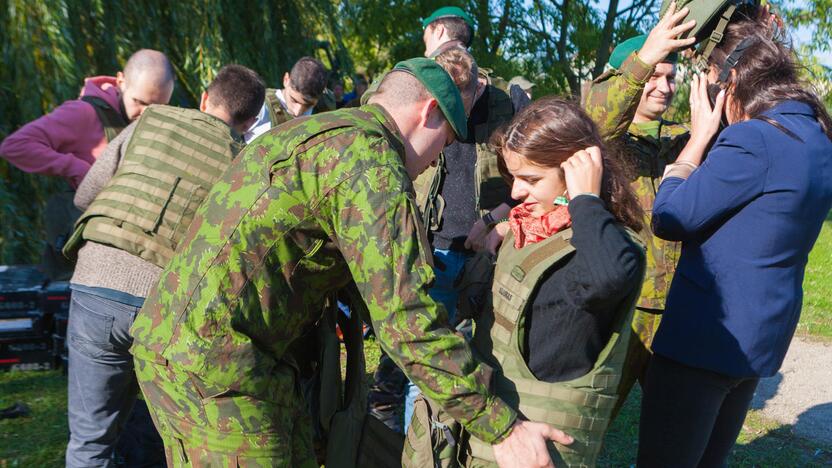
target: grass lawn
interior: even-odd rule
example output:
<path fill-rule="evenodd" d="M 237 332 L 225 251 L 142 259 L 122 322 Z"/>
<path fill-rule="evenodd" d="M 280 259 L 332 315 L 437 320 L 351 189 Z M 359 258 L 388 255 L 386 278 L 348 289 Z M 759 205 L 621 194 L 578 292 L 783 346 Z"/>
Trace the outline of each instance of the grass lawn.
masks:
<path fill-rule="evenodd" d="M 797 333 L 802 336 L 825 341 L 832 341 L 832 211 L 827 217 L 827 219 L 813 250 L 810 254 L 804 281 L 804 298 L 803 307 Z"/>
<path fill-rule="evenodd" d="M 27 404 L 32 410 L 32 417 L 0 421 L 0 468 L 19 467 L 63 467 L 63 454 L 67 438 L 66 413 L 66 379 L 59 371 L 0 373 L 0 409 L 19 401 Z M 795 435 L 790 425 L 784 425 L 766 418 L 756 411 L 751 411 L 746 421 L 731 459 L 731 466 L 784 466 L 832 466 L 832 447 L 822 446 Z M 832 342 L 832 216 L 831 214 L 810 257 L 804 284 L 805 293 L 803 313 L 797 331 L 802 336 Z M 634 463 L 637 448 L 640 393 L 636 388 L 607 436 L 600 462 L 601 466 L 627 467 Z M 368 371 L 372 372 L 378 361 L 379 349 L 371 339 L 366 345 Z"/>
<path fill-rule="evenodd" d="M 23 467 L 56 467 L 63 466 L 63 457 L 68 435 L 66 415 L 67 408 L 66 395 L 66 377 L 59 371 L 28 371 L 24 372 L 0 372 L 0 409 L 10 406 L 17 402 L 23 402 L 31 408 L 31 417 L 0 420 L 0 468 Z"/>

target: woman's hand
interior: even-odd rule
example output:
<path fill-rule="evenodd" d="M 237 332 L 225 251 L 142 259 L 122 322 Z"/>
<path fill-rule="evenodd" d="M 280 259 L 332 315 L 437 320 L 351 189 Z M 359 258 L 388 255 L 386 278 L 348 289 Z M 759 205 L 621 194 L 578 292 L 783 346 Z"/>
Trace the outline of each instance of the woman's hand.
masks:
<path fill-rule="evenodd" d="M 472 226 L 464 243 L 464 247 L 476 251 L 480 251 L 484 248 L 485 240 L 489 230 L 482 219 L 478 219 Z"/>
<path fill-rule="evenodd" d="M 502 243 L 510 228 L 509 222 L 502 222 L 496 225 L 486 237 L 485 242 L 485 247 L 491 254 L 496 255 Z"/>
<path fill-rule="evenodd" d="M 599 147 L 593 146 L 575 153 L 571 157 L 561 164 L 561 167 L 564 171 L 564 176 L 568 193 L 570 198 L 583 194 L 589 193 L 599 196 L 600 194 L 603 171 L 603 164 L 601 151 Z"/>
<path fill-rule="evenodd" d="M 478 252 L 487 248 L 494 243 L 495 239 L 492 235 L 493 230 L 486 226 L 484 221 L 481 219 L 474 223 L 470 230 L 464 243 L 464 247 Z M 503 203 L 491 211 L 492 218 L 496 221 L 504 218 L 508 215 L 510 208 L 508 204 Z M 503 235 L 499 240 L 501 242 Z M 499 247 L 499 241 L 496 246 Z"/>
<path fill-rule="evenodd" d="M 708 94 L 708 80 L 705 74 L 700 73 L 693 76 L 691 85 L 690 98 L 691 122 L 691 135 L 690 139 L 674 163 L 690 166 L 694 169 L 700 165 L 706 150 L 714 136 L 718 133 L 726 97 L 724 89 L 719 92 L 712 108 Z M 669 168 L 666 174 L 687 178 L 685 174 L 672 174 Z"/>
<path fill-rule="evenodd" d="M 686 7 L 676 12 L 676 2 L 673 1 L 664 16 L 650 32 L 642 47 L 637 54 L 642 61 L 650 66 L 654 66 L 661 62 L 671 53 L 676 50 L 689 47 L 695 43 L 695 37 L 683 39 L 677 39 L 679 35 L 691 30 L 696 24 L 695 19 L 682 24 L 677 24 L 688 15 L 689 9 Z"/>
<path fill-rule="evenodd" d="M 726 93 L 724 89 L 719 92 L 712 108 L 708 94 L 708 80 L 706 74 L 701 73 L 693 75 L 690 94 L 691 128 L 691 137 L 688 146 L 699 151 L 692 151 L 683 159 L 681 154 L 679 159 L 699 165 L 705 150 L 719 130 L 726 98 Z"/>

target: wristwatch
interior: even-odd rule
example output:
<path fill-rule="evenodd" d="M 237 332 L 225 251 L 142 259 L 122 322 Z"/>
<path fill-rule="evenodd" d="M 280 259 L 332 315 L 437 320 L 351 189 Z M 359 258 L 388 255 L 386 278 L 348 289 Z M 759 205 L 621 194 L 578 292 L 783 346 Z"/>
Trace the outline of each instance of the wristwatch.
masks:
<path fill-rule="evenodd" d="M 493 228 L 499 222 L 494 219 L 492 214 L 491 212 L 487 212 L 486 214 L 482 216 L 482 221 L 484 222 L 485 226 L 489 228 Z"/>

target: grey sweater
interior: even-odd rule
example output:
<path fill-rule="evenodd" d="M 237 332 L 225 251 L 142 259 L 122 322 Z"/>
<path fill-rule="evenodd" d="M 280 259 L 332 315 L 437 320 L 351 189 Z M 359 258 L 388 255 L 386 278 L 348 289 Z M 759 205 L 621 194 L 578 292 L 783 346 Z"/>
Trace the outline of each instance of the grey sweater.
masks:
<path fill-rule="evenodd" d="M 142 298 L 146 297 L 151 287 L 157 282 L 162 269 L 146 260 L 117 248 L 102 244 L 88 241 L 80 248 L 74 273 L 71 279 L 71 284 L 110 289 Z M 124 156 L 125 151 L 137 123 L 133 122 L 111 141 L 89 171 L 78 188 L 74 200 L 75 206 L 85 211 L 114 175 Z"/>

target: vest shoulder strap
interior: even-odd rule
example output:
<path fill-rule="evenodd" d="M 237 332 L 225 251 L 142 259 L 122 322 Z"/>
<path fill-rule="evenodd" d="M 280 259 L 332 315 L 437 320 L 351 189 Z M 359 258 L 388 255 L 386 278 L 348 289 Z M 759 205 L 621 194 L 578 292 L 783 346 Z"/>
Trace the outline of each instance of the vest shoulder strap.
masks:
<path fill-rule="evenodd" d="M 276 94 L 277 89 L 273 88 L 267 88 L 265 95 L 265 102 L 270 118 L 272 128 L 276 126 L 291 120 L 292 117 L 285 111 Z"/>
<path fill-rule="evenodd" d="M 106 140 L 110 142 L 129 124 L 124 116 L 118 109 L 114 108 L 103 99 L 95 96 L 82 96 L 81 100 L 90 104 L 94 109 L 104 129 Z"/>

